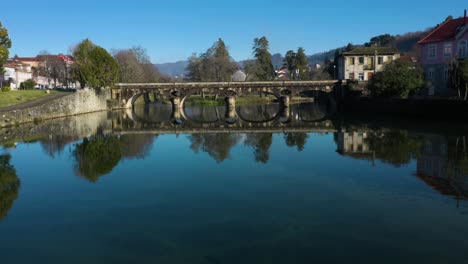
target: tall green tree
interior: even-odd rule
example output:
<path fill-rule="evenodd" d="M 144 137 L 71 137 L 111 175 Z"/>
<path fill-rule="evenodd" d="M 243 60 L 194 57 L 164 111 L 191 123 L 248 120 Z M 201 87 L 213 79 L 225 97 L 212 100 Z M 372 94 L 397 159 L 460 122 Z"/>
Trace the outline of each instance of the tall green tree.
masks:
<path fill-rule="evenodd" d="M 372 47 L 376 46 L 383 47 L 393 47 L 395 44 L 396 37 L 389 34 L 384 34 L 382 35 L 381 35 L 371 38 L 369 42 L 364 45 L 367 47 Z"/>
<path fill-rule="evenodd" d="M 375 74 L 375 75 L 369 83 L 368 87 L 374 97 L 394 97 L 407 98 L 410 94 L 412 92 L 420 88 L 424 85 L 424 76 L 421 68 L 403 60 L 397 60 L 392 63 L 385 65 L 384 70 Z"/>
<path fill-rule="evenodd" d="M 286 54 L 284 60 L 284 62 L 288 69 L 290 73 L 292 79 L 308 80 L 310 78 L 309 73 L 309 61 L 306 54 L 305 55 L 305 50 L 302 48 L 298 48 L 297 52 L 292 51 L 294 50 L 289 50 Z"/>
<path fill-rule="evenodd" d="M 306 54 L 305 55 L 305 50 L 301 47 L 299 48 L 298 49 L 296 55 L 296 67 L 299 73 L 298 79 L 299 78 L 300 80 L 304 80 L 308 79 L 309 61 Z"/>
<path fill-rule="evenodd" d="M 230 81 L 234 73 L 238 68 L 238 66 L 231 57 L 227 48 L 223 40 L 221 38 L 215 43 L 214 47 L 213 61 L 214 59 L 214 75 L 216 81 Z"/>
<path fill-rule="evenodd" d="M 119 66 L 115 59 L 103 48 L 96 45 L 88 39 L 86 39 L 77 46 L 74 50 L 73 55 L 75 59 L 74 67 L 73 71 L 75 79 L 80 82 L 82 87 L 88 86 L 92 88 L 98 89 L 111 86 L 119 80 Z"/>
<path fill-rule="evenodd" d="M 268 81 L 273 79 L 275 75 L 274 68 L 272 62 L 272 56 L 269 50 L 269 42 L 266 37 L 254 38 L 253 52 L 256 62 L 257 66 L 255 67 L 256 71 L 254 74 L 257 80 L 264 81 Z"/>
<path fill-rule="evenodd" d="M 199 56 L 193 54 L 189 59 L 189 63 L 186 70 L 187 70 L 188 78 L 192 81 L 204 82 L 213 81 L 221 82 L 224 81 L 230 81 L 234 72 L 238 69 L 238 65 L 231 57 L 226 45 L 222 39 L 218 39 L 218 41 L 213 44 L 214 45 L 204 53 Z"/>
<path fill-rule="evenodd" d="M 296 54 L 293 50 L 289 50 L 285 55 L 284 59 L 284 63 L 285 65 L 288 69 L 290 73 L 291 73 L 295 71 L 297 62 L 296 61 Z"/>
<path fill-rule="evenodd" d="M 191 81 L 197 82 L 201 82 L 202 80 L 202 61 L 200 57 L 199 58 L 195 52 L 188 60 L 188 65 L 186 69 L 187 73 L 187 78 Z"/>
<path fill-rule="evenodd" d="M 9 50 L 12 46 L 12 42 L 10 38 L 9 39 L 8 30 L 4 27 L 3 27 L 1 21 L 0 24 L 0 73 L 1 73 L 5 72 L 4 71 L 3 65 L 7 62 L 9 55 Z"/>

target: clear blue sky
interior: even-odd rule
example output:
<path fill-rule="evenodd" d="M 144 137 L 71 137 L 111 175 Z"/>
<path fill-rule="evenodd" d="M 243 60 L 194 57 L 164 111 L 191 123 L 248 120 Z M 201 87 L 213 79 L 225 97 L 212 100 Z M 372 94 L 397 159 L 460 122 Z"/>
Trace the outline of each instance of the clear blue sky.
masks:
<path fill-rule="evenodd" d="M 12 55 L 33 56 L 45 49 L 52 53 L 67 53 L 69 48 L 83 39 L 88 38 L 107 49 L 120 49 L 140 45 L 146 48 L 154 63 L 171 62 L 185 59 L 194 52 L 203 52 L 219 38 L 223 38 L 229 47 L 232 56 L 237 60 L 250 58 L 253 38 L 265 36 L 269 39 L 272 53 L 284 53 L 288 50 L 303 46 L 308 54 L 324 51 L 351 43 L 357 44 L 366 42 L 373 36 L 385 33 L 397 34 L 424 29 L 442 22 L 449 14 L 459 18 L 468 6 L 468 1 L 454 0 L 427 0 L 423 1 L 401 0 L 386 1 L 374 0 L 363 0 L 359 1 L 339 0 L 315 1 L 310 0 L 282 1 L 271 0 L 227 1 L 202 0 L 106 1 L 94 0 L 66 1 L 40 1 L 25 0 L 21 1 L 5 1 L 1 6 L 0 20 L 8 28 L 13 42 Z"/>

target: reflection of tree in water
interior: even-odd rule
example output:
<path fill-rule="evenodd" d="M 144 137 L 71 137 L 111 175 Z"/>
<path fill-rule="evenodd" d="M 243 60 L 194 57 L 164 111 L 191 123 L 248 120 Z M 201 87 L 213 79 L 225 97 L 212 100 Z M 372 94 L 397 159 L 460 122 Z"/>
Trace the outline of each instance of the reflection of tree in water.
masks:
<path fill-rule="evenodd" d="M 84 138 L 82 143 L 77 145 L 74 154 L 77 164 L 79 174 L 92 182 L 96 182 L 102 176 L 111 172 L 113 169 L 119 162 L 122 156 L 122 148 L 117 137 L 111 136 L 97 135 L 90 138 Z"/>
<path fill-rule="evenodd" d="M 122 135 L 119 140 L 120 144 L 121 144 L 122 154 L 123 157 L 129 159 L 143 159 L 148 156 L 154 142 L 156 136 L 152 135 Z"/>
<path fill-rule="evenodd" d="M 103 135 L 102 131 L 99 131 L 98 134 L 89 138 L 84 138 L 81 144 L 77 144 L 74 154 L 77 164 L 78 173 L 92 182 L 96 182 L 101 177 L 111 172 L 118 164 L 122 158 L 131 159 L 142 159 L 148 156 L 155 139 L 155 135 L 124 135 L 120 137 L 109 135 Z"/>
<path fill-rule="evenodd" d="M 45 153 L 52 158 L 55 158 L 56 155 L 60 155 L 63 151 L 65 149 L 66 145 L 75 140 L 77 138 L 73 138 L 62 135 L 52 135 L 48 137 L 39 141 Z"/>
<path fill-rule="evenodd" d="M 285 133 L 284 136 L 286 144 L 290 147 L 294 147 L 296 146 L 298 151 L 300 152 L 304 150 L 306 143 L 307 143 L 308 135 L 307 133 Z"/>
<path fill-rule="evenodd" d="M 255 150 L 254 149 L 255 160 L 260 163 L 266 163 L 270 160 L 270 155 L 269 150 L 271 146 L 273 141 L 273 137 L 272 133 L 255 133 L 251 134 L 248 134 L 246 140 L 245 139 L 245 144 L 254 148 Z"/>
<path fill-rule="evenodd" d="M 189 136 L 189 140 L 191 141 L 191 148 L 195 153 L 199 153 L 200 150 L 207 153 L 219 163 L 220 163 L 229 158 L 231 149 L 240 141 L 240 135 L 236 134 L 214 133 L 216 134 L 194 134 Z"/>
<path fill-rule="evenodd" d="M 376 133 L 376 131 L 370 133 L 369 142 L 370 149 L 375 152 L 375 158 L 398 167 L 409 163 L 413 159 L 419 156 L 422 144 L 422 140 L 416 137 L 412 138 L 407 131 L 397 130 L 392 130 L 381 133 Z"/>
<path fill-rule="evenodd" d="M 1 155 L 0 158 L 0 221 L 5 217 L 12 206 L 14 201 L 17 199 L 20 186 L 20 182 L 16 174 L 15 168 L 10 164 L 11 156 L 9 155 Z"/>

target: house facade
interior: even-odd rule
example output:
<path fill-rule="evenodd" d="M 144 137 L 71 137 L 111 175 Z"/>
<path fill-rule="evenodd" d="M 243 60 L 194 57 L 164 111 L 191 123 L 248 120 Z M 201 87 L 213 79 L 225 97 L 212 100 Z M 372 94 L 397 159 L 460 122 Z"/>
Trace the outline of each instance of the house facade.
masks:
<path fill-rule="evenodd" d="M 468 34 L 467 25 L 468 19 L 466 17 L 455 19 L 448 19 L 425 37 L 418 42 L 421 51 L 420 60 L 425 73 L 425 77 L 429 84 L 427 95 L 444 96 L 449 96 L 454 94 L 454 91 L 451 89 L 449 80 L 450 78 L 450 65 L 453 60 L 468 58 Z"/>
<path fill-rule="evenodd" d="M 391 63 L 391 62 L 400 58 L 400 54 L 398 50 L 392 48 L 380 47 L 361 47 L 342 53 L 338 60 L 338 80 L 348 80 L 367 81 L 371 80 L 375 73 L 383 70 L 385 64 Z"/>
<path fill-rule="evenodd" d="M 72 65 L 74 61 L 73 57 L 67 55 L 61 54 L 56 55 L 39 55 L 35 57 L 16 57 L 11 60 L 21 64 L 30 65 L 31 69 L 33 73 L 34 80 L 39 88 L 46 88 L 56 86 L 60 87 L 64 86 L 71 87 L 76 87 L 76 84 L 71 82 L 70 77 L 70 73 Z M 55 77 L 51 76 L 51 72 L 55 72 Z M 48 74 L 44 72 L 49 72 L 49 76 L 43 76 Z M 42 68 L 42 72 L 38 70 Z"/>
<path fill-rule="evenodd" d="M 22 63 L 18 61 L 13 60 L 9 60 L 4 66 L 5 71 L 3 79 L 6 81 L 10 82 L 10 86 L 13 90 L 17 90 L 20 87 L 21 83 L 33 78 L 32 69 L 31 65 Z"/>

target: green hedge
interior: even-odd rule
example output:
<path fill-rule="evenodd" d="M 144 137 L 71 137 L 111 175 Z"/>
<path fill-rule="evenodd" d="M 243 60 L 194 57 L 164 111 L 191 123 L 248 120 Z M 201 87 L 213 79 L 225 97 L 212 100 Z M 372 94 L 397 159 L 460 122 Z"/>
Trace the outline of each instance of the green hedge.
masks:
<path fill-rule="evenodd" d="M 35 88 L 36 82 L 34 80 L 30 79 L 26 81 L 21 83 L 20 85 L 20 89 L 23 90 L 31 90 Z"/>

